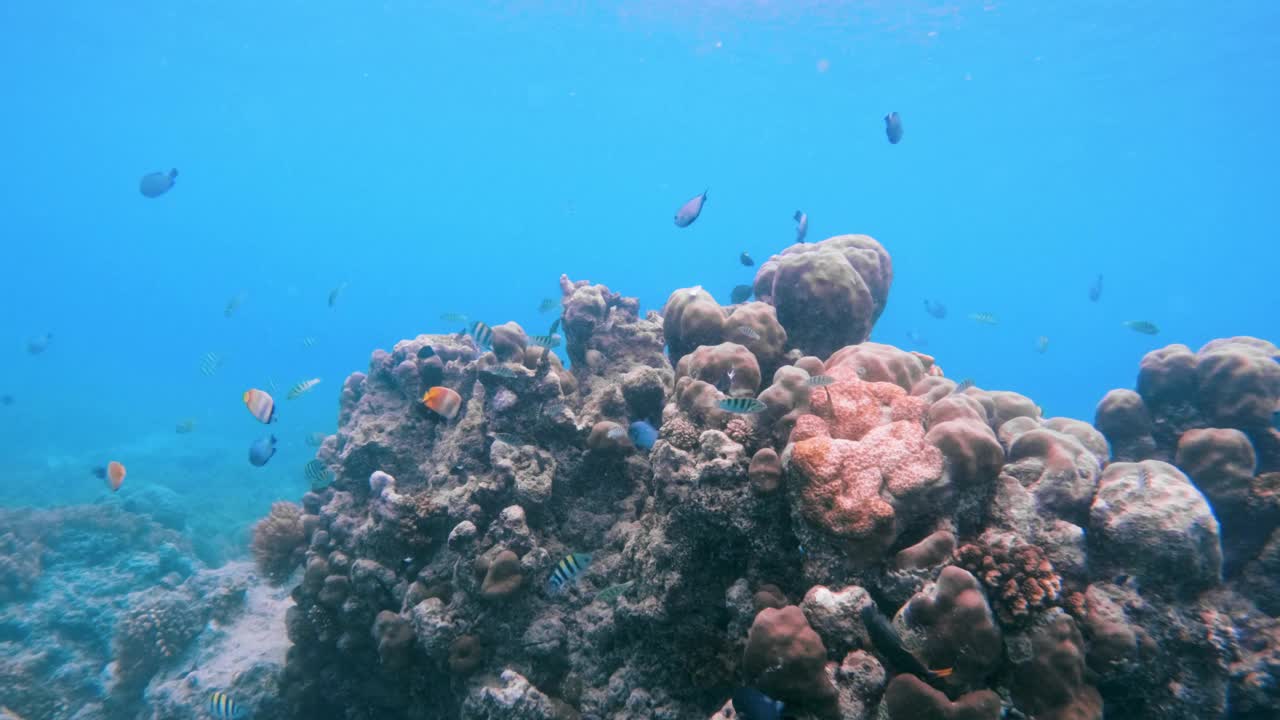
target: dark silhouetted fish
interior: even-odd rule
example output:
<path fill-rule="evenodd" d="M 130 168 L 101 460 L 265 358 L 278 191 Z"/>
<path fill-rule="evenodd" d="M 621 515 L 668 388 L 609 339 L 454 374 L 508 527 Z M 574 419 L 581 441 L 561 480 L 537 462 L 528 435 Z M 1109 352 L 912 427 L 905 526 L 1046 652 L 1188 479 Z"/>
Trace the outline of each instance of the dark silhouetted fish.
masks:
<path fill-rule="evenodd" d="M 249 460 L 251 464 L 257 467 L 264 466 L 276 452 L 276 439 L 274 435 L 268 435 L 260 438 L 252 444 L 249 450 Z"/>
<path fill-rule="evenodd" d="M 29 339 L 27 343 L 27 352 L 32 355 L 37 355 L 46 351 L 53 337 L 53 333 L 44 333 L 43 335 L 37 336 Z"/>
<path fill-rule="evenodd" d="M 1099 274 L 1089 288 L 1089 299 L 1094 302 L 1097 302 L 1101 297 L 1103 286 L 1103 275 Z"/>
<path fill-rule="evenodd" d="M 1 396 L 0 397 L 0 405 L 8 406 L 12 405 L 15 401 L 14 395 L 6 394 Z"/>
<path fill-rule="evenodd" d="M 1280 431 L 1280 409 L 1273 412 L 1272 417 L 1271 423 L 1273 428 Z"/>
<path fill-rule="evenodd" d="M 800 210 L 796 210 L 793 217 L 797 224 L 796 229 L 796 243 L 804 243 L 807 233 L 808 219 L 807 214 Z"/>
<path fill-rule="evenodd" d="M 1151 335 L 1155 335 L 1159 333 L 1159 329 L 1157 325 L 1148 321 L 1140 320 L 1123 321 L 1124 326 L 1132 330 L 1141 334 Z"/>
<path fill-rule="evenodd" d="M 736 285 L 731 292 L 731 302 L 735 304 L 746 302 L 753 295 L 753 289 L 751 285 Z"/>
<path fill-rule="evenodd" d="M 348 285 L 348 282 L 343 282 L 331 290 L 328 296 L 328 305 L 331 309 L 335 306 L 340 296 Z"/>
<path fill-rule="evenodd" d="M 739 257 L 740 263 L 745 266 L 754 266 L 755 262 L 747 252 L 743 251 Z"/>
<path fill-rule="evenodd" d="M 930 679 L 950 676 L 952 668 L 934 671 L 927 668 L 906 648 L 900 636 L 889 621 L 878 609 L 874 603 L 869 603 L 861 608 L 860 616 L 874 647 L 888 659 L 893 669 L 900 673 L 912 673 L 923 679 Z"/>
<path fill-rule="evenodd" d="M 424 345 L 417 353 L 417 358 L 421 360 L 425 360 L 437 355 L 432 345 Z"/>
<path fill-rule="evenodd" d="M 781 720 L 783 716 L 784 704 L 780 701 L 775 700 L 757 689 L 749 687 L 743 687 L 736 690 L 732 696 L 733 709 L 737 716 L 743 720 Z"/>
<path fill-rule="evenodd" d="M 177 169 L 172 169 L 167 172 L 154 172 L 143 175 L 139 183 L 139 191 L 148 198 L 156 198 L 168 192 L 173 186 L 178 173 Z"/>
<path fill-rule="evenodd" d="M 947 315 L 947 308 L 942 302 L 925 299 L 924 304 L 927 313 L 933 317 L 939 319 L 944 319 Z"/>
<path fill-rule="evenodd" d="M 707 195 L 707 189 L 703 193 L 687 201 L 677 212 L 674 218 L 674 222 L 676 226 L 681 228 L 686 227 L 693 223 L 699 216 L 704 205 Z"/>
<path fill-rule="evenodd" d="M 658 432 L 651 424 L 646 421 L 641 420 L 630 423 L 628 434 L 633 443 L 638 447 L 646 451 L 651 449 L 656 442 L 658 436 Z"/>
<path fill-rule="evenodd" d="M 888 139 L 891 144 L 895 144 L 899 143 L 903 135 L 903 127 L 901 119 L 897 112 L 891 112 L 885 116 L 886 134 Z"/>

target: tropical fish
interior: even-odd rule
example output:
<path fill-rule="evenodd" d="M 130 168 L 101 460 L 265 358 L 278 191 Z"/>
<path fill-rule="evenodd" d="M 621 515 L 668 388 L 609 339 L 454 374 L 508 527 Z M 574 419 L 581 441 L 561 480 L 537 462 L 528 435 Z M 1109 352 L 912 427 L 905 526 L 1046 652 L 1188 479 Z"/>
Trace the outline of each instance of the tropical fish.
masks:
<path fill-rule="evenodd" d="M 117 461 L 112 460 L 106 466 L 94 467 L 93 474 L 100 479 L 105 480 L 113 492 L 118 491 L 122 485 L 126 475 L 126 469 L 124 465 Z"/>
<path fill-rule="evenodd" d="M 926 299 L 924 301 L 926 312 L 933 317 L 939 319 L 944 319 L 947 315 L 947 308 L 943 303 Z"/>
<path fill-rule="evenodd" d="M 307 336 L 302 339 L 302 346 L 309 348 L 315 346 L 316 342 L 317 342 L 315 338 L 311 336 Z"/>
<path fill-rule="evenodd" d="M 260 438 L 251 445 L 249 451 L 248 455 L 250 463 L 256 467 L 264 466 L 271 458 L 275 454 L 277 440 L 274 435 L 268 435 Z"/>
<path fill-rule="evenodd" d="M 308 481 L 312 490 L 321 490 L 329 486 L 333 481 L 333 474 L 324 463 L 317 459 L 313 459 L 306 463 L 304 467 L 304 474 Z"/>
<path fill-rule="evenodd" d="M 969 319 L 981 324 L 992 325 L 998 324 L 998 319 L 994 314 L 983 312 L 969 314 Z"/>
<path fill-rule="evenodd" d="M 1155 335 L 1159 333 L 1159 328 L 1155 324 L 1148 321 L 1138 320 L 1124 321 L 1123 325 L 1136 332 L 1148 335 Z"/>
<path fill-rule="evenodd" d="M 333 308 L 336 304 L 336 303 L 348 284 L 347 282 L 342 282 L 331 290 L 328 295 L 328 307 Z"/>
<path fill-rule="evenodd" d="M 327 436 L 326 433 L 317 431 L 316 432 L 312 432 L 307 435 L 305 440 L 307 445 L 313 447 L 320 447 L 323 443 Z"/>
<path fill-rule="evenodd" d="M 760 333 L 750 326 L 742 325 L 744 326 L 739 326 L 732 332 L 735 334 L 749 340 L 760 340 Z"/>
<path fill-rule="evenodd" d="M 545 313 L 550 311 L 560 305 L 560 301 L 553 298 L 544 298 L 540 303 L 537 310 L 541 313 Z"/>
<path fill-rule="evenodd" d="M 229 318 L 233 316 L 246 298 L 248 294 L 244 291 L 241 291 L 234 296 L 229 300 L 224 308 L 224 316 Z"/>
<path fill-rule="evenodd" d="M 517 373 L 510 367 L 506 365 L 496 365 L 491 367 L 485 368 L 485 371 L 493 375 L 509 379 L 517 378 Z"/>
<path fill-rule="evenodd" d="M 827 375 L 815 375 L 810 377 L 806 380 L 806 384 L 812 387 L 825 387 L 834 384 L 836 380 L 832 377 Z"/>
<path fill-rule="evenodd" d="M 175 428 L 175 432 L 178 434 L 186 434 L 190 433 L 195 429 L 196 421 L 193 419 L 188 418 L 178 423 Z"/>
<path fill-rule="evenodd" d="M 808 219 L 807 214 L 800 210 L 796 210 L 793 219 L 797 222 L 795 243 L 804 243 L 807 233 Z"/>
<path fill-rule="evenodd" d="M 248 713 L 247 709 L 238 706 L 232 698 L 222 691 L 216 691 L 211 694 L 208 704 L 208 710 L 210 715 L 221 720 L 242 720 L 247 717 Z"/>
<path fill-rule="evenodd" d="M 474 340 L 478 347 L 483 348 L 491 347 L 492 335 L 492 330 L 488 325 L 481 321 L 475 321 L 470 326 L 467 332 Z"/>
<path fill-rule="evenodd" d="M 529 342 L 537 346 L 547 348 L 553 348 L 558 347 L 561 343 L 562 337 L 556 333 L 551 335 L 532 335 L 528 337 Z"/>
<path fill-rule="evenodd" d="M 160 171 L 148 173 L 142 176 L 139 182 L 139 190 L 145 197 L 154 198 L 161 196 L 171 189 L 178 174 L 177 169 L 172 169 L 167 172 Z"/>
<path fill-rule="evenodd" d="M 753 289 L 751 285 L 742 284 L 734 287 L 731 293 L 731 303 L 736 304 L 745 302 L 753 295 Z"/>
<path fill-rule="evenodd" d="M 751 414 L 763 412 L 767 408 L 766 404 L 755 398 L 726 398 L 718 402 L 718 407 L 723 410 L 734 413 L 743 414 Z"/>
<path fill-rule="evenodd" d="M 201 358 L 200 367 L 200 372 L 207 377 L 214 376 L 224 363 L 223 358 L 216 353 L 212 352 L 208 352 Z"/>
<path fill-rule="evenodd" d="M 732 698 L 733 709 L 737 717 L 743 720 L 783 720 L 784 703 L 775 700 L 757 689 L 750 687 L 742 687 L 734 691 Z"/>
<path fill-rule="evenodd" d="M 548 331 L 548 335 L 555 335 L 558 331 L 561 326 L 562 317 L 557 317 L 553 322 Z"/>
<path fill-rule="evenodd" d="M 754 266 L 755 262 L 747 252 L 743 251 L 739 257 L 740 263 L 745 266 Z"/>
<path fill-rule="evenodd" d="M 903 134 L 903 127 L 901 119 L 897 112 L 891 112 L 885 116 L 886 134 L 888 139 L 891 144 L 896 144 L 900 142 Z"/>
<path fill-rule="evenodd" d="M 958 393 L 962 393 L 975 386 L 975 381 L 971 378 L 964 378 L 957 385 L 952 394 Z"/>
<path fill-rule="evenodd" d="M 646 451 L 652 449 L 658 437 L 658 432 L 653 425 L 646 421 L 641 420 L 630 423 L 628 431 L 628 435 L 632 441 L 637 447 Z"/>
<path fill-rule="evenodd" d="M 906 647 L 901 637 L 886 617 L 882 614 L 874 603 L 868 603 L 861 608 L 860 616 L 874 646 L 888 659 L 895 670 L 901 672 L 911 673 L 925 679 L 943 678 L 952 674 L 953 668 L 934 670 L 927 669 Z"/>
<path fill-rule="evenodd" d="M 681 206 L 675 215 L 674 222 L 677 227 L 683 228 L 688 226 L 694 222 L 699 216 L 704 205 L 707 195 L 707 189 L 703 193 L 689 200 Z"/>
<path fill-rule="evenodd" d="M 267 424 L 275 420 L 275 410 L 274 401 L 271 395 L 264 391 L 255 388 L 244 392 L 243 401 L 253 416 L 261 422 Z"/>
<path fill-rule="evenodd" d="M 416 355 L 419 360 L 425 360 L 431 358 L 437 354 L 432 345 L 425 345 L 419 349 Z"/>
<path fill-rule="evenodd" d="M 1100 299 L 1103 287 L 1103 275 L 1099 274 L 1089 288 L 1088 296 L 1091 301 L 1096 302 Z"/>
<path fill-rule="evenodd" d="M 460 409 L 462 400 L 460 395 L 455 391 L 449 388 L 441 386 L 434 386 L 423 395 L 423 402 L 428 408 L 447 419 L 451 420 L 456 417 Z"/>
<path fill-rule="evenodd" d="M 611 604 L 624 595 L 634 586 L 635 581 L 631 580 L 623 583 L 612 585 L 600 591 L 593 597 L 593 601 L 599 601 Z"/>
<path fill-rule="evenodd" d="M 303 381 L 296 384 L 290 389 L 287 395 L 287 399 L 291 400 L 296 399 L 310 391 L 322 381 L 318 378 L 315 378 Z"/>
<path fill-rule="evenodd" d="M 1038 336 L 1036 343 L 1036 351 L 1042 354 L 1046 352 L 1049 346 L 1049 338 L 1046 336 Z"/>
<path fill-rule="evenodd" d="M 31 338 L 27 341 L 27 352 L 32 355 L 37 355 L 43 353 L 48 347 L 54 335 L 47 332 L 42 335 Z"/>
<path fill-rule="evenodd" d="M 571 584 L 580 576 L 591 563 L 592 558 L 591 554 L 577 553 L 571 553 L 559 561 L 549 580 L 550 591 L 554 594 L 562 590 L 566 585 Z"/>
<path fill-rule="evenodd" d="M 451 323 L 467 323 L 469 319 L 467 315 L 459 313 L 448 312 L 440 315 L 440 320 Z"/>

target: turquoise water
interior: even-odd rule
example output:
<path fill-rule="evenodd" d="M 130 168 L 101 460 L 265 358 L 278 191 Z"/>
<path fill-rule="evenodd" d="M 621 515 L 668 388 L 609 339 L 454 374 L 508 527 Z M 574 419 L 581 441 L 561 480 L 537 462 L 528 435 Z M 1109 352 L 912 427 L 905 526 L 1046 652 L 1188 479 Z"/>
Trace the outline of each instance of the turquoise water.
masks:
<path fill-rule="evenodd" d="M 0 117 L 0 206 L 8 270 L 0 287 L 0 391 L 16 397 L 0 414 L 7 473 L 0 500 L 7 504 L 91 502 L 106 493 L 87 468 L 117 458 L 129 466 L 129 485 L 164 484 L 198 499 L 213 527 L 233 526 L 304 490 L 305 434 L 335 428 L 337 393 L 347 373 L 366 368 L 369 351 L 420 333 L 458 330 L 437 318 L 448 311 L 542 331 L 541 298 L 558 296 L 558 275 L 602 282 L 659 310 L 671 290 L 700 283 L 727 304 L 730 288 L 753 277 L 736 259 L 744 249 L 760 261 L 791 243 L 796 208 L 810 214 L 810 241 L 850 231 L 874 235 L 892 253 L 896 280 L 873 339 L 911 347 L 907 332 L 918 331 L 949 375 L 1033 396 L 1049 414 L 1085 418 L 1107 388 L 1131 386 L 1139 358 L 1155 347 L 1237 334 L 1276 337 L 1274 176 L 1280 143 L 1272 128 L 1280 100 L 1273 32 L 1280 10 L 1271 3 L 790 2 L 622 3 L 230 3 L 7 3 L 0 7 L 0 74 L 6 110 Z M 280 402 L 279 453 L 264 469 L 248 466 L 247 446 L 263 432 L 240 405 L 244 389 L 273 380 L 282 388 L 315 376 L 324 382 L 303 399 Z M 181 171 L 172 192 L 151 201 L 137 192 L 141 174 L 172 167 Z M 672 226 L 676 207 L 709 187 L 704 215 L 688 229 Z M 899 111 L 906 133 L 900 145 L 886 143 L 882 117 Z M 228 360 L 214 377 L 199 374 L 200 357 L 213 350 Z M 1125 330 L 1123 320 L 1151 320 L 1162 328 L 1155 338 Z M 26 340 L 53 331 L 47 352 L 29 355 Z M 947 303 L 947 320 L 924 314 L 925 297 Z M 991 328 L 965 319 L 970 312 L 994 312 L 1001 322 Z M 1097 273 L 1106 275 L 1100 303 L 1085 297 Z M 331 310 L 326 295 L 343 281 L 350 284 Z M 225 303 L 244 292 L 237 315 L 224 318 Z M 173 432 L 185 417 L 198 422 L 191 435 Z M 1039 335 L 1051 338 L 1047 354 L 1034 351 Z"/>

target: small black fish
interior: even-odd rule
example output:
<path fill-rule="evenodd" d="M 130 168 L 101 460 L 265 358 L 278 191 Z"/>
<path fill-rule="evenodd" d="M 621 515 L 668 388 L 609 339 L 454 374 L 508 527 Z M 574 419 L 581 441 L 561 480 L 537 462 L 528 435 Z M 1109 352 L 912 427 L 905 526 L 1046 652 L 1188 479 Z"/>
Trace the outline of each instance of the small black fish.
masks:
<path fill-rule="evenodd" d="M 793 217 L 797 224 L 796 231 L 796 243 L 804 243 L 807 233 L 808 219 L 807 214 L 800 210 L 796 210 Z"/>
<path fill-rule="evenodd" d="M 745 302 L 753 295 L 753 286 L 744 284 L 735 286 L 731 293 L 731 303 L 736 304 Z"/>
<path fill-rule="evenodd" d="M 1277 409 L 1272 415 L 1272 427 L 1280 432 L 1280 409 Z"/>
<path fill-rule="evenodd" d="M 1103 275 L 1099 274 L 1089 288 L 1089 297 L 1090 301 L 1096 302 L 1099 300 L 1102 293 L 1103 285 Z"/>
<path fill-rule="evenodd" d="M 943 303 L 936 301 L 925 299 L 924 304 L 927 313 L 933 317 L 939 319 L 944 319 L 947 315 L 947 308 Z"/>
<path fill-rule="evenodd" d="M 154 198 L 161 196 L 171 189 L 178 172 L 175 168 L 167 172 L 154 172 L 143 175 L 139 183 L 139 190 L 145 197 Z"/>
<path fill-rule="evenodd" d="M 417 358 L 421 360 L 425 360 L 435 356 L 436 353 L 432 345 L 424 345 L 417 353 Z"/>
<path fill-rule="evenodd" d="M 743 251 L 739 257 L 740 263 L 745 266 L 754 266 L 755 262 L 747 252 Z"/>
<path fill-rule="evenodd" d="M 97 466 L 90 469 L 93 476 L 99 479 L 105 480 L 107 476 L 107 466 Z"/>
<path fill-rule="evenodd" d="M 899 672 L 912 673 L 923 679 L 931 679 L 950 676 L 952 669 L 948 668 L 935 671 L 927 668 L 906 648 L 901 637 L 887 618 L 881 613 L 874 603 L 869 603 L 861 608 L 860 615 L 875 648 L 885 655 L 894 669 Z"/>
<path fill-rule="evenodd" d="M 891 144 L 898 144 L 902 138 L 903 132 L 903 127 L 901 119 L 897 112 L 891 112 L 885 116 L 886 134 L 888 139 Z"/>

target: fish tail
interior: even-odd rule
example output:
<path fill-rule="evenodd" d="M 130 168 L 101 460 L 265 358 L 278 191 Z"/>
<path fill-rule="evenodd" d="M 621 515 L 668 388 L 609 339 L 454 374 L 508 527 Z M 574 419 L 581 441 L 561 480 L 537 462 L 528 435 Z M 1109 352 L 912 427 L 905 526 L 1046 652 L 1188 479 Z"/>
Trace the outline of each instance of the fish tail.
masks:
<path fill-rule="evenodd" d="M 176 168 L 172 168 L 168 173 L 168 177 L 172 180 L 178 176 L 178 171 Z"/>

